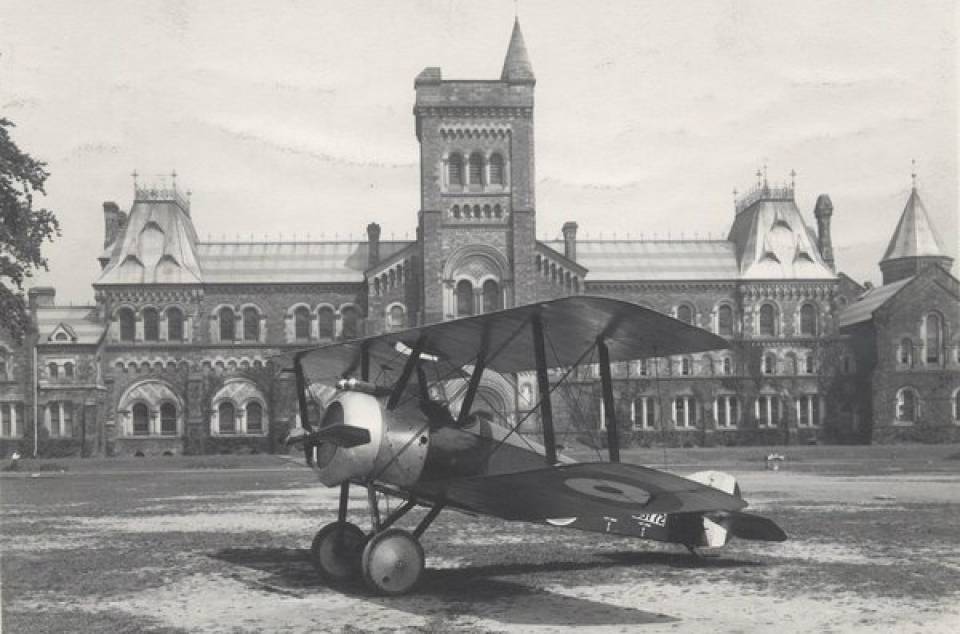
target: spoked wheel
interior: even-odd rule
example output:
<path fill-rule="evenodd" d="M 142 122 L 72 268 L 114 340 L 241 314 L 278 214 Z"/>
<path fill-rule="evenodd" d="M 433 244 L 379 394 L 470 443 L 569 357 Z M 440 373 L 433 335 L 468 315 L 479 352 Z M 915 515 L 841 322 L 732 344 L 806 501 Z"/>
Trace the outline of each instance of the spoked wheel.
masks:
<path fill-rule="evenodd" d="M 362 569 L 364 580 L 371 589 L 381 594 L 396 595 L 405 593 L 412 589 L 420 578 L 425 566 L 424 552 L 418 540 L 411 533 L 398 529 L 388 529 L 371 538 L 364 549 L 362 559 Z"/>
<path fill-rule="evenodd" d="M 311 548 L 311 557 L 313 565 L 323 578 L 329 582 L 340 582 L 356 578 L 360 572 L 361 559 L 367 535 L 357 526 L 348 522 L 337 521 L 323 527 L 314 537 Z"/>

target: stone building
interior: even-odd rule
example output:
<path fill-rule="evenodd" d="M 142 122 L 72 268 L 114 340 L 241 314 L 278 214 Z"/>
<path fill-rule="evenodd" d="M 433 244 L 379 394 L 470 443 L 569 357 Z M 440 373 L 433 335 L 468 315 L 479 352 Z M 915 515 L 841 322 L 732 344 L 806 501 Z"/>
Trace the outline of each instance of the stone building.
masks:
<path fill-rule="evenodd" d="M 940 367 L 910 368 L 923 425 L 945 426 L 946 406 L 931 406 L 927 381 L 955 385 L 957 378 L 956 280 L 943 270 L 943 251 L 907 254 L 896 236 L 884 262 L 885 286 L 869 292 L 836 270 L 830 235 L 832 200 L 820 195 L 814 208 L 815 232 L 794 203 L 794 183 L 772 186 L 761 172 L 754 188 L 736 202 L 730 232 L 725 240 L 593 240 L 578 238 L 578 223 L 566 222 L 561 241 L 537 241 L 534 136 L 534 72 L 516 23 L 499 80 L 444 81 L 440 68 L 427 68 L 415 78 L 415 130 L 421 153 L 420 202 L 415 241 L 382 241 L 377 224 L 368 225 L 366 241 L 204 242 L 198 239 L 190 203 L 173 182 L 158 185 L 136 182 L 129 210 L 104 202 L 104 249 L 90 307 L 57 306 L 53 289 L 33 288 L 28 296 L 35 329 L 23 347 L 0 341 L 0 450 L 63 454 L 144 455 L 282 450 L 282 436 L 299 421 L 291 375 L 280 372 L 271 359 L 283 351 L 576 294 L 604 295 L 635 302 L 720 334 L 730 341 L 730 349 L 686 357 L 650 359 L 614 367 L 619 420 L 630 443 L 743 444 L 888 439 L 890 399 L 903 399 L 903 367 L 890 365 L 891 343 L 933 311 L 940 316 Z M 562 442 L 598 440 L 603 419 L 596 369 L 588 358 L 556 400 Z M 534 377 L 486 375 L 477 400 L 502 422 L 536 434 Z M 929 336 L 922 328 L 911 335 L 922 358 Z M 888 328 L 884 311 L 897 311 L 898 327 Z M 921 208 L 915 192 L 907 208 Z M 900 283 L 901 294 L 883 290 Z"/>
<path fill-rule="evenodd" d="M 960 282 L 949 273 L 952 264 L 928 215 L 915 184 L 880 265 L 884 285 L 869 290 L 839 314 L 839 328 L 853 352 L 854 368 L 847 387 L 851 397 L 844 405 L 856 411 L 869 426 L 862 434 L 878 442 L 895 441 L 943 442 L 960 440 Z"/>

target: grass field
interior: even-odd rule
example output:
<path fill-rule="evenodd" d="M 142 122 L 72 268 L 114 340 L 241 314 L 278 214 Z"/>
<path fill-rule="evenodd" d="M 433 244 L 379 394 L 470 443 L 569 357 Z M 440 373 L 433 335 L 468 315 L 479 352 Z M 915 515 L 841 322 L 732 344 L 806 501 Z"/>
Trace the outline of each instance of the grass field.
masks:
<path fill-rule="evenodd" d="M 372 598 L 359 586 L 329 589 L 314 574 L 305 554 L 313 533 L 335 515 L 336 493 L 316 485 L 310 472 L 285 458 L 270 456 L 23 461 L 20 471 L 0 475 L 3 632 L 359 631 L 549 631 L 582 628 L 601 631 L 738 632 L 955 631 L 960 618 L 960 446 L 877 446 L 698 449 L 630 450 L 624 459 L 686 472 L 716 466 L 736 474 L 753 509 L 778 521 L 792 537 L 782 545 L 735 541 L 717 558 L 694 560 L 681 550 L 641 541 L 444 513 L 423 538 L 429 568 L 416 594 L 399 598 Z M 787 457 L 778 472 L 764 470 L 764 456 L 772 450 Z M 361 490 L 353 499 L 354 520 L 364 525 Z"/>

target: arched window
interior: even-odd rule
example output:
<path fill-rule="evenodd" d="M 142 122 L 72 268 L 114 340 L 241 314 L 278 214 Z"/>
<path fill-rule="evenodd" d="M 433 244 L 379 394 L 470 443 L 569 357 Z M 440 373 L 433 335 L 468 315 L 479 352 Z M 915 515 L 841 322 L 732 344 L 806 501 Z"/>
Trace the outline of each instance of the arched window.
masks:
<path fill-rule="evenodd" d="M 49 378 L 54 379 L 59 378 L 59 366 L 55 363 L 48 363 L 47 368 Z"/>
<path fill-rule="evenodd" d="M 497 185 L 502 186 L 504 183 L 504 163 L 503 158 L 499 153 L 495 153 L 490 157 L 489 168 L 489 181 L 491 185 Z"/>
<path fill-rule="evenodd" d="M 941 359 L 942 338 L 942 326 L 940 316 L 934 313 L 931 313 L 926 316 L 924 321 L 925 331 L 925 359 L 927 364 L 935 364 L 939 363 Z"/>
<path fill-rule="evenodd" d="M 776 319 L 777 315 L 775 307 L 771 304 L 765 304 L 760 307 L 758 318 L 758 334 L 762 336 L 776 336 Z"/>
<path fill-rule="evenodd" d="M 54 340 L 58 342 L 64 342 L 68 341 L 68 335 L 63 332 L 59 332 L 55 335 Z"/>
<path fill-rule="evenodd" d="M 177 435 L 177 412 L 176 407 L 173 403 L 165 402 L 160 406 L 160 433 L 163 435 Z"/>
<path fill-rule="evenodd" d="M 254 342 L 259 341 L 260 335 L 260 318 L 259 311 L 253 307 L 245 307 L 242 312 L 244 341 Z"/>
<path fill-rule="evenodd" d="M 501 205 L 499 204 L 495 204 L 493 210 L 495 219 L 496 218 L 502 218 L 503 214 L 503 209 Z"/>
<path fill-rule="evenodd" d="M 234 311 L 228 307 L 222 307 L 218 313 L 220 342 L 231 342 L 235 340 L 236 331 L 235 316 Z"/>
<path fill-rule="evenodd" d="M 356 338 L 359 334 L 359 314 L 356 308 L 352 306 L 347 306 L 341 309 L 342 333 L 342 338 L 347 339 Z"/>
<path fill-rule="evenodd" d="M 392 268 L 388 273 L 388 289 L 392 289 L 396 287 L 396 276 L 395 272 Z"/>
<path fill-rule="evenodd" d="M 155 342 L 159 340 L 159 317 L 158 312 L 155 308 L 149 307 L 143 310 L 142 314 L 143 318 L 144 340 Z"/>
<path fill-rule="evenodd" d="M 800 314 L 800 335 L 817 335 L 817 316 L 815 307 L 811 304 L 805 304 L 801 307 Z"/>
<path fill-rule="evenodd" d="M 456 286 L 456 294 L 457 316 L 464 316 L 473 315 L 475 311 L 474 304 L 474 297 L 473 286 L 471 282 L 467 280 L 460 280 Z"/>
<path fill-rule="evenodd" d="M 915 391 L 911 388 L 902 388 L 897 392 L 896 411 L 896 419 L 898 422 L 911 423 L 918 419 L 919 411 L 919 399 Z"/>
<path fill-rule="evenodd" d="M 727 376 L 732 375 L 732 359 L 729 357 L 725 357 L 722 362 L 722 373 Z"/>
<path fill-rule="evenodd" d="M 483 304 L 483 312 L 491 312 L 502 308 L 501 293 L 499 284 L 493 280 L 486 280 L 482 286 Z"/>
<path fill-rule="evenodd" d="M 692 367 L 692 360 L 686 356 L 681 359 L 681 376 L 689 376 L 693 374 Z"/>
<path fill-rule="evenodd" d="M 144 403 L 135 403 L 132 409 L 132 433 L 135 435 L 149 435 L 150 431 L 150 416 L 148 408 Z"/>
<path fill-rule="evenodd" d="M 461 213 L 460 206 L 458 205 L 453 205 L 451 212 L 452 216 L 456 219 L 458 219 L 461 217 Z"/>
<path fill-rule="evenodd" d="M 463 186 L 463 161 L 462 157 L 458 152 L 450 155 L 448 162 L 448 183 L 452 186 Z"/>
<path fill-rule="evenodd" d="M 318 330 L 318 336 L 321 338 L 332 338 L 334 335 L 334 329 L 335 315 L 333 309 L 328 306 L 322 306 L 317 310 Z"/>
<path fill-rule="evenodd" d="M 167 339 L 170 341 L 182 341 L 184 338 L 184 320 L 183 313 L 178 307 L 172 307 L 167 309 L 166 313 L 167 327 Z"/>
<path fill-rule="evenodd" d="M 800 367 L 798 357 L 793 353 L 791 352 L 786 355 L 785 362 L 785 370 L 787 374 L 792 375 L 796 375 L 800 374 Z"/>
<path fill-rule="evenodd" d="M 218 419 L 219 433 L 224 434 L 231 434 L 236 433 L 236 423 L 235 408 L 233 404 L 227 401 L 223 401 L 218 408 Z"/>
<path fill-rule="evenodd" d="M 246 429 L 247 433 L 263 433 L 263 407 L 257 401 L 250 401 L 246 407 Z"/>
<path fill-rule="evenodd" d="M 392 331 L 400 330 L 406 327 L 406 315 L 404 307 L 398 304 L 394 304 L 389 310 L 388 315 L 388 329 Z"/>
<path fill-rule="evenodd" d="M 294 329 L 295 339 L 302 341 L 310 340 L 310 312 L 308 308 L 304 306 L 299 306 L 294 312 Z"/>
<path fill-rule="evenodd" d="M 733 319 L 733 309 L 728 305 L 722 305 L 718 308 L 717 317 L 717 331 L 720 336 L 731 336 L 734 334 Z"/>
<path fill-rule="evenodd" d="M 117 313 L 117 319 L 120 325 L 120 340 L 126 342 L 134 342 L 136 330 L 134 311 L 129 308 L 121 308 Z"/>
<path fill-rule="evenodd" d="M 911 339 L 907 338 L 903 338 L 900 343 L 898 352 L 898 356 L 900 364 L 905 367 L 912 367 L 913 363 L 913 345 Z"/>
<path fill-rule="evenodd" d="M 694 312 L 692 307 L 686 304 L 683 304 L 677 307 L 677 319 L 685 323 L 689 324 L 693 324 L 694 316 Z"/>
<path fill-rule="evenodd" d="M 813 354 L 810 354 L 805 357 L 805 372 L 808 374 L 814 374 L 815 370 L 815 358 Z"/>
<path fill-rule="evenodd" d="M 483 185 L 483 176 L 484 160 L 482 154 L 475 152 L 469 156 L 469 184 L 474 185 Z"/>
<path fill-rule="evenodd" d="M 66 362 L 64 365 L 64 374 L 65 378 L 74 378 L 74 364 L 71 362 Z"/>
<path fill-rule="evenodd" d="M 763 358 L 762 368 L 763 374 L 771 375 L 776 374 L 777 368 L 777 360 L 775 355 L 771 353 L 766 353 Z"/>

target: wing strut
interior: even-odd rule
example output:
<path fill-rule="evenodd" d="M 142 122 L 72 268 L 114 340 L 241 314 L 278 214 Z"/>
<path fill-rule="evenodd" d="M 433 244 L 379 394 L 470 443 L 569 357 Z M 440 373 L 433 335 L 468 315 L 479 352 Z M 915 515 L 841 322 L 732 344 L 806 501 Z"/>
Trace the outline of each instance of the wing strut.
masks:
<path fill-rule="evenodd" d="M 300 413 L 301 425 L 308 433 L 313 431 L 312 424 L 308 417 L 308 409 L 306 393 L 306 383 L 301 360 L 302 353 L 297 353 L 293 358 L 296 383 L 298 405 Z M 313 462 L 314 444 L 308 441 L 304 443 L 305 460 L 309 466 L 313 467 Z"/>
<path fill-rule="evenodd" d="M 607 434 L 607 440 L 610 462 L 616 463 L 620 462 L 620 454 L 619 439 L 613 391 L 609 353 L 607 346 L 602 335 L 597 341 L 600 374 L 605 417 L 605 423 Z"/>
<path fill-rule="evenodd" d="M 555 436 L 553 424 L 552 410 L 550 394 L 551 394 L 547 370 L 544 343 L 543 325 L 539 311 L 532 316 L 531 320 L 535 351 L 535 358 L 538 388 L 540 395 L 540 409 L 543 437 L 546 453 L 545 457 L 547 465 L 552 466 L 557 462 Z"/>
<path fill-rule="evenodd" d="M 458 415 L 457 424 L 461 427 L 465 424 L 471 412 L 474 400 L 486 365 L 487 351 L 489 335 L 489 328 L 485 327 L 483 334 L 479 353 L 475 362 L 473 371 Z"/>
<path fill-rule="evenodd" d="M 405 390 L 411 375 L 418 364 L 420 355 L 426 341 L 426 337 L 421 335 L 414 344 L 400 376 L 389 398 L 387 405 L 387 410 L 393 410 L 397 405 Z"/>
<path fill-rule="evenodd" d="M 462 427 L 465 423 L 472 409 L 473 404 L 485 367 L 485 356 L 481 355 L 477 359 L 458 415 L 457 426 Z"/>
<path fill-rule="evenodd" d="M 360 353 L 361 359 L 361 380 L 366 381 L 370 381 L 369 376 L 370 356 L 369 352 L 370 341 L 364 341 L 361 345 L 361 349 Z"/>

